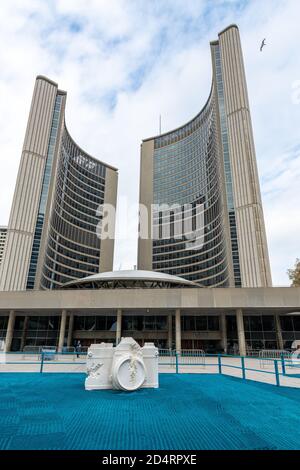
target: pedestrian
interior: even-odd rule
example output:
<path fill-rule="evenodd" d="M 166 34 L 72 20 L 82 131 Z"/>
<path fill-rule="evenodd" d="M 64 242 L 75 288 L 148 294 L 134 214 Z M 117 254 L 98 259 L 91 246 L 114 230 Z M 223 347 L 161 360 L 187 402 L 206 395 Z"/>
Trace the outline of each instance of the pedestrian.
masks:
<path fill-rule="evenodd" d="M 82 348 L 80 340 L 78 340 L 76 348 L 77 356 L 78 359 L 80 356 L 81 348 Z"/>

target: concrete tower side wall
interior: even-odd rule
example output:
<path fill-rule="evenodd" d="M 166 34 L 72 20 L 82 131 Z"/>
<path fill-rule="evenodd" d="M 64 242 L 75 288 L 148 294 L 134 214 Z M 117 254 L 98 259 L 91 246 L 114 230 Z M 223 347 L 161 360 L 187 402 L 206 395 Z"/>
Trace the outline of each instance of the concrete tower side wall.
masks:
<path fill-rule="evenodd" d="M 238 27 L 230 27 L 219 35 L 221 51 L 225 98 L 225 104 L 228 124 L 229 144 L 232 173 L 233 188 L 238 238 L 242 286 L 249 287 L 271 286 L 272 282 L 261 198 L 252 127 L 243 59 Z"/>
<path fill-rule="evenodd" d="M 140 204 L 143 210 L 147 209 L 148 227 L 144 227 L 145 232 L 148 232 L 148 238 L 141 238 L 147 236 L 147 233 L 140 235 L 138 242 L 138 269 L 143 270 L 152 270 L 152 245 L 151 232 L 152 222 L 151 209 L 153 202 L 153 168 L 154 146 L 154 138 L 153 140 L 143 141 L 141 148 L 140 180 Z"/>
<path fill-rule="evenodd" d="M 35 85 L 21 159 L 9 222 L 4 259 L 0 269 L 0 290 L 25 290 L 35 229 L 36 219 L 39 203 L 46 159 L 53 111 L 57 89 L 55 84 L 38 77 Z"/>
<path fill-rule="evenodd" d="M 105 230 L 109 229 L 109 235 L 113 233 L 113 238 L 109 237 L 101 240 L 100 261 L 99 272 L 113 271 L 114 248 L 115 234 L 115 212 L 114 214 L 110 212 L 109 225 Z M 104 198 L 104 203 L 113 207 L 111 208 L 116 208 L 117 195 L 118 179 L 118 173 L 110 168 L 107 168 L 106 171 L 105 191 Z"/>

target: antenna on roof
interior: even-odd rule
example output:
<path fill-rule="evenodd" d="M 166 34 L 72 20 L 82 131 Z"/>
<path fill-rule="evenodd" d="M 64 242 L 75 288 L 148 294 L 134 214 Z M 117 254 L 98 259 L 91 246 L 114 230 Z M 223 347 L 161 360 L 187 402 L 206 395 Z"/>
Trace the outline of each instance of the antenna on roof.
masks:
<path fill-rule="evenodd" d="M 161 113 L 159 116 L 159 135 L 161 135 Z"/>

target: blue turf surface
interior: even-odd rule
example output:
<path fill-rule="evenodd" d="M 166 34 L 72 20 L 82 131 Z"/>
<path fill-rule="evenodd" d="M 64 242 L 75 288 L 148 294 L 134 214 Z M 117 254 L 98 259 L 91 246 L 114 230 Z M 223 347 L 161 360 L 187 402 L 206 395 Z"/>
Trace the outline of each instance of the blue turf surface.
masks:
<path fill-rule="evenodd" d="M 0 449 L 179 449 L 300 449 L 300 390 L 282 388 L 221 375 L 175 374 L 161 374 L 159 390 L 145 389 L 130 394 L 116 391 L 84 391 L 84 374 L 33 374 L 28 373 L 10 374 L 0 373 Z"/>

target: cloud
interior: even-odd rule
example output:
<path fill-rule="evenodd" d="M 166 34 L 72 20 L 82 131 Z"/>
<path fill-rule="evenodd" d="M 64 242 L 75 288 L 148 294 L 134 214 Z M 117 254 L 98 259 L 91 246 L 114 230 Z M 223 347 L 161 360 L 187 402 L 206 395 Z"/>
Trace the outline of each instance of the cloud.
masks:
<path fill-rule="evenodd" d="M 298 51 L 300 3 L 295 1 L 260 0 L 217 0 L 213 2 L 202 0 L 75 0 L 1 0 L 0 20 L 1 61 L 0 80 L 0 157 L 3 170 L 0 175 L 0 224 L 7 224 L 16 179 L 35 76 L 43 73 L 59 83 L 59 87 L 68 91 L 67 124 L 71 135 L 88 152 L 120 169 L 119 186 L 119 198 L 127 197 L 131 204 L 138 202 L 139 166 L 139 147 L 142 139 L 157 134 L 160 113 L 164 132 L 187 121 L 199 112 L 208 97 L 211 81 L 209 41 L 217 38 L 217 33 L 231 23 L 239 23 L 243 47 L 268 236 L 274 284 L 288 284 L 286 270 L 299 254 L 299 213 L 296 190 L 299 173 L 299 129 L 300 105 L 293 100 L 293 83 L 299 79 L 300 59 Z M 136 230 L 130 240 L 120 241 L 116 247 L 115 267 L 132 267 L 136 262 Z M 258 48 L 263 37 L 267 37 L 267 45 L 261 54 Z"/>
<path fill-rule="evenodd" d="M 271 256 L 271 266 L 274 274 L 274 285 L 286 284 L 286 267 L 292 267 L 299 252 L 299 235 L 300 231 L 299 200 L 300 162 L 300 146 L 298 145 L 285 153 L 280 155 L 274 155 L 272 163 L 263 175 L 264 209 L 269 242 L 269 248 Z"/>

